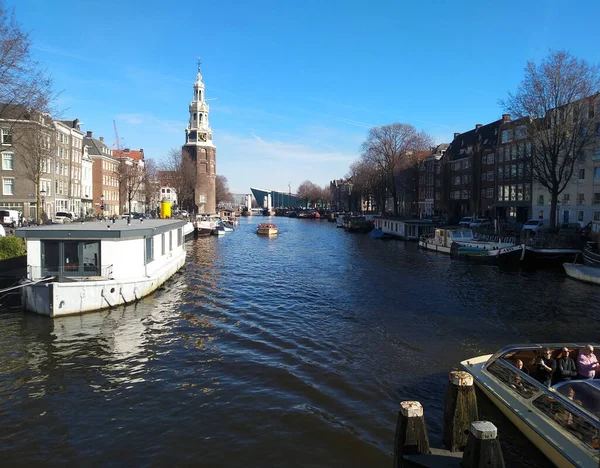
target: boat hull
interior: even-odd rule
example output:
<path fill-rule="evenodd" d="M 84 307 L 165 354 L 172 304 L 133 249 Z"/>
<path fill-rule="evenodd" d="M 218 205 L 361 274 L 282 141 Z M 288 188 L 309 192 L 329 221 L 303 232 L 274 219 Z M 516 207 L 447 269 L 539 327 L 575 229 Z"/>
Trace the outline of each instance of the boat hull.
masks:
<path fill-rule="evenodd" d="M 582 253 L 585 265 L 600 268 L 600 253 L 596 252 L 591 249 L 589 245 L 586 246 Z"/>
<path fill-rule="evenodd" d="M 450 254 L 451 252 L 451 248 L 436 244 L 420 240 L 418 245 L 422 248 L 429 250 L 446 254 Z"/>
<path fill-rule="evenodd" d="M 537 248 L 526 245 L 523 259 L 526 264 L 531 266 L 542 265 L 551 265 L 553 264 L 558 266 L 565 262 L 572 262 L 576 261 L 576 258 L 581 255 L 581 250 L 577 249 L 563 248 Z"/>
<path fill-rule="evenodd" d="M 600 268 L 590 266 L 571 263 L 564 263 L 563 266 L 567 275 L 571 278 L 581 281 L 593 284 L 600 285 Z"/>
<path fill-rule="evenodd" d="M 257 230 L 257 234 L 263 236 L 274 236 L 278 235 L 278 231 L 277 229 L 267 228 L 260 228 L 258 229 Z"/>
<path fill-rule="evenodd" d="M 96 280 L 40 283 L 22 287 L 22 302 L 25 309 L 43 315 L 55 317 L 78 314 L 106 309 L 134 302 L 153 292 L 178 271 L 185 263 L 186 254 L 184 250 L 169 262 L 149 277 L 140 278 Z"/>

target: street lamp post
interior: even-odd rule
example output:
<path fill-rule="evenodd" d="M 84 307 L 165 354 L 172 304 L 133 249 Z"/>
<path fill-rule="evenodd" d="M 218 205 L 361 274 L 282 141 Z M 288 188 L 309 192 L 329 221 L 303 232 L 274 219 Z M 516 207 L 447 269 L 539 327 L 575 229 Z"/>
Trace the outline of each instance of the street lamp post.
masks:
<path fill-rule="evenodd" d="M 43 188 L 40 192 L 41 201 L 42 207 L 42 213 L 46 212 L 45 211 L 45 200 L 46 192 Z M 42 220 L 38 219 L 38 223 L 39 222 Z"/>
<path fill-rule="evenodd" d="M 104 217 L 104 207 L 105 209 L 104 202 L 104 195 L 102 194 L 100 198 L 101 198 L 101 203 L 100 208 L 102 217 Z"/>

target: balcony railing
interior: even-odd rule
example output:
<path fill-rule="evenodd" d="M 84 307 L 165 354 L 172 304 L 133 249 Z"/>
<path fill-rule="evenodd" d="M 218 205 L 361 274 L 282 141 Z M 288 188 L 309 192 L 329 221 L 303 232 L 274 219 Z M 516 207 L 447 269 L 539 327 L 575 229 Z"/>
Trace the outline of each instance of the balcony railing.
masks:
<path fill-rule="evenodd" d="M 57 266 L 37 266 L 27 265 L 27 278 L 30 280 L 36 280 L 49 277 L 82 279 L 85 278 L 95 278 L 110 279 L 113 275 L 113 265 L 103 266 L 99 267 L 92 265 L 83 265 L 79 266 L 75 265 Z"/>

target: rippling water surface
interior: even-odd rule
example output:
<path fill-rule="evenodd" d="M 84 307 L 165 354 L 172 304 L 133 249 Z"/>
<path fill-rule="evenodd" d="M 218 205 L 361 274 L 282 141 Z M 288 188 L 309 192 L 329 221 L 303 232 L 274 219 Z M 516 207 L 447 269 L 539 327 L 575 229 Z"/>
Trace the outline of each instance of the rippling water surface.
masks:
<path fill-rule="evenodd" d="M 5 310 L 0 316 L 0 459 L 6 464 L 116 464 L 157 465 L 170 463 L 221 466 L 242 462 L 249 466 L 391 466 L 397 407 L 402 399 L 417 399 L 423 403 L 432 440 L 440 442 L 441 413 L 447 373 L 463 359 L 516 342 L 545 341 L 598 341 L 600 288 L 569 280 L 559 271 L 509 272 L 488 266 L 452 261 L 449 257 L 418 250 L 414 243 L 374 241 L 366 236 L 349 234 L 324 221 L 275 218 L 281 232 L 276 239 L 255 236 L 255 225 L 265 219 L 259 216 L 243 220 L 236 233 L 189 242 L 187 266 L 158 293 L 134 305 L 111 311 L 54 319 Z M 521 456 L 533 459 L 537 455 L 526 451 Z"/>

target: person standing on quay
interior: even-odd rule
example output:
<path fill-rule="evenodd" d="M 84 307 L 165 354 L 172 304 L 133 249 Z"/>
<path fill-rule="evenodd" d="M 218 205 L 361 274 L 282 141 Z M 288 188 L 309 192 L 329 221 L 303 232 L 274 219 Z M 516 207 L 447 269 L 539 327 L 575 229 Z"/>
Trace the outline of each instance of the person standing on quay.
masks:
<path fill-rule="evenodd" d="M 595 373 L 598 368 L 599 364 L 597 359 L 594 353 L 594 349 L 592 345 L 587 345 L 584 351 L 579 353 L 577 361 L 577 368 L 578 376 L 583 379 L 592 379 L 595 377 Z"/>

